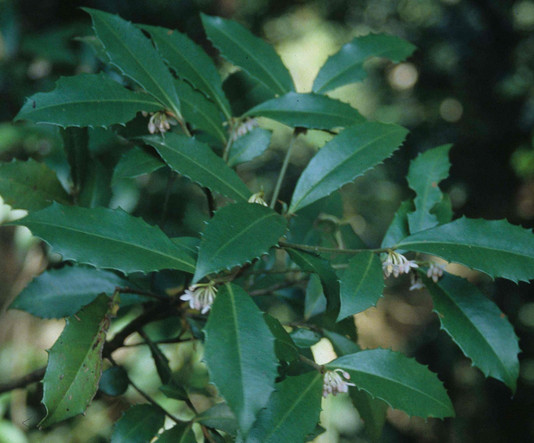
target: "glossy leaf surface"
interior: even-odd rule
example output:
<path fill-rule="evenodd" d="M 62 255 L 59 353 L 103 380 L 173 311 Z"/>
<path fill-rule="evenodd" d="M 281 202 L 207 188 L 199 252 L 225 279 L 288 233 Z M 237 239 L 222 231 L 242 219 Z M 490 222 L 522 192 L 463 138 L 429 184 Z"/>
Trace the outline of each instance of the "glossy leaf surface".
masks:
<path fill-rule="evenodd" d="M 295 442 L 304 441 L 307 434 L 313 432 L 318 421 L 321 408 L 321 404 L 323 377 L 320 373 L 314 371 L 301 375 L 287 378 L 276 386 L 276 391 L 272 394 L 266 409 L 262 410 L 247 439 L 247 443 L 259 442 L 266 443 Z"/>
<path fill-rule="evenodd" d="M 19 309 L 41 318 L 61 318 L 73 315 L 86 305 L 90 303 L 101 293 L 105 293 L 111 296 L 117 287 L 126 288 L 131 286 L 128 282 L 111 272 L 92 268 L 77 266 L 66 266 L 60 269 L 51 269 L 44 272 L 29 283 L 16 298 L 10 306 L 11 309 Z M 130 294 L 121 294 L 120 299 L 121 307 L 138 302 L 147 301 L 146 297 Z"/>
<path fill-rule="evenodd" d="M 155 148 L 170 168 L 193 181 L 218 193 L 238 201 L 248 200 L 251 194 L 247 187 L 232 169 L 205 144 L 193 138 L 168 132 L 165 137 L 155 136 L 144 137 L 143 141 Z"/>
<path fill-rule="evenodd" d="M 261 39 L 255 36 L 242 26 L 236 22 L 218 17 L 209 16 L 202 14 L 201 18 L 207 35 L 214 45 L 227 60 L 243 69 L 262 83 L 276 94 L 282 94 L 294 90 L 293 82 L 289 73 L 274 48 Z"/>
<path fill-rule="evenodd" d="M 197 266 L 194 277 L 195 283 L 206 275 L 246 263 L 268 252 L 271 247 L 277 244 L 280 237 L 285 234 L 287 223 L 286 219 L 271 209 L 258 204 L 246 203 L 240 203 L 226 206 L 217 211 L 214 216 L 208 223 L 204 231 L 200 244 Z"/>
<path fill-rule="evenodd" d="M 173 83 L 173 78 L 169 70 L 156 50 L 150 42 L 137 27 L 116 15 L 92 9 L 85 8 L 83 9 L 91 15 L 95 32 L 110 59 L 110 63 L 116 67 L 125 75 L 133 80 L 143 88 L 167 109 L 179 115 L 180 107 L 180 102 Z"/>
<path fill-rule="evenodd" d="M 83 413 L 96 393 L 102 369 L 102 351 L 109 322 L 110 299 L 103 295 L 83 309 L 74 317 L 69 317 L 61 335 L 50 350 L 47 368 L 43 381 L 43 403 L 46 409 L 46 416 L 38 425 L 45 427 L 74 416 Z"/>
<path fill-rule="evenodd" d="M 177 31 L 155 26 L 143 26 L 142 28 L 148 31 L 156 45 L 159 52 L 166 61 L 173 69 L 179 77 L 187 81 L 195 88 L 203 93 L 218 105 L 228 119 L 232 116 L 230 106 L 222 89 L 222 83 L 221 78 L 212 60 L 201 47 L 196 44 L 187 36 Z M 182 97 L 180 91 L 178 91 L 181 101 Z"/>
<path fill-rule="evenodd" d="M 425 286 L 429 289 L 433 301 L 434 309 L 438 314 L 442 327 L 460 347 L 466 356 L 472 360 L 474 365 L 481 369 L 486 377 L 491 376 L 503 382 L 515 393 L 519 369 L 518 355 L 520 351 L 517 338 L 512 326 L 496 305 L 488 299 L 473 285 L 466 280 L 447 274 L 437 284 L 424 277 Z"/>
<path fill-rule="evenodd" d="M 266 117 L 287 125 L 293 127 L 297 127 L 328 130 L 340 127 L 345 127 L 364 122 L 364 119 L 359 112 L 348 104 L 331 98 L 326 96 L 309 93 L 300 93 L 290 92 L 280 97 L 274 98 L 258 105 L 246 112 L 244 116 Z"/>
<path fill-rule="evenodd" d="M 60 78 L 57 82 L 56 87 L 52 92 L 38 93 L 28 99 L 17 116 L 17 120 L 25 119 L 37 123 L 45 123 L 65 127 L 73 126 L 80 127 L 108 127 L 114 124 L 122 124 L 131 120 L 141 111 L 152 112 L 160 110 L 162 106 L 149 95 L 130 91 L 104 74 L 82 74 L 77 76 Z"/>
<path fill-rule="evenodd" d="M 404 60 L 411 55 L 416 48 L 410 43 L 395 36 L 380 34 L 371 34 L 354 38 L 352 41 L 346 44 L 334 55 L 330 56 L 319 72 L 314 82 L 313 87 L 313 92 L 323 93 L 347 84 L 358 82 L 364 80 L 367 74 L 364 68 L 364 62 L 371 57 L 381 57 L 386 58 L 395 62 L 399 62 Z"/>
<path fill-rule="evenodd" d="M 448 177 L 450 165 L 448 155 L 452 145 L 444 145 L 424 152 L 415 158 L 411 163 L 407 178 L 410 188 L 414 190 L 416 194 L 414 201 L 415 207 L 415 212 L 408 214 L 409 227 L 412 234 L 435 226 L 439 223 L 438 218 L 431 211 L 435 205 L 442 201 L 443 195 L 438 185 L 443 180 Z"/>
<path fill-rule="evenodd" d="M 408 131 L 400 126 L 371 122 L 366 122 L 346 129 L 325 145 L 312 159 L 298 180 L 291 202 L 289 212 L 293 213 L 314 202 L 330 194 L 345 184 L 350 182 L 389 157 L 400 147 Z"/>
<path fill-rule="evenodd" d="M 195 421 L 209 427 L 224 431 L 232 435 L 235 435 L 237 428 L 237 422 L 235 416 L 226 403 L 218 403 L 213 406 L 196 417 Z"/>
<path fill-rule="evenodd" d="M 238 286 L 227 284 L 219 289 L 205 328 L 205 359 L 209 370 L 211 382 L 216 386 L 236 416 L 241 432 L 246 435 L 254 422 L 259 411 L 265 406 L 274 387 L 277 362 L 274 349 L 274 339 L 263 319 L 262 313 L 244 290 Z"/>
<path fill-rule="evenodd" d="M 68 196 L 58 180 L 56 174 L 47 166 L 43 163 L 36 162 L 35 160 L 30 159 L 25 162 L 15 160 L 9 163 L 0 163 L 0 193 L 5 203 L 10 205 L 15 209 L 25 209 L 31 211 L 36 211 L 44 208 L 50 205 L 53 201 L 57 201 L 61 203 L 68 203 Z"/>
<path fill-rule="evenodd" d="M 412 212 L 414 208 L 412 200 L 408 200 L 401 203 L 401 204 L 395 213 L 393 219 L 390 224 L 382 241 L 381 248 L 393 247 L 403 239 L 410 235 L 408 220 L 408 213 Z"/>
<path fill-rule="evenodd" d="M 135 178 L 136 177 L 153 172 L 165 166 L 164 162 L 155 156 L 151 155 L 137 146 L 124 153 L 114 169 L 112 181 L 113 184 L 123 179 Z"/>
<path fill-rule="evenodd" d="M 264 316 L 265 323 L 266 323 L 275 339 L 275 352 L 278 359 L 285 361 L 292 361 L 298 358 L 298 350 L 296 345 L 289 334 L 282 325 L 279 320 L 265 313 Z"/>
<path fill-rule="evenodd" d="M 527 281 L 534 278 L 534 236 L 532 231 L 511 224 L 504 220 L 492 221 L 480 219 L 470 219 L 463 217 L 450 223 L 438 226 L 412 235 L 402 240 L 397 246 L 403 249 L 436 255 L 452 262 L 457 262 L 485 273 L 493 277 L 502 277 L 515 281 Z"/>
<path fill-rule="evenodd" d="M 147 272 L 163 269 L 175 269 L 190 272 L 194 272 L 194 263 L 189 255 L 171 241 L 158 227 L 150 225 L 140 218 L 133 217 L 120 209 L 114 210 L 102 208 L 89 209 L 78 207 L 63 206 L 55 203 L 51 206 L 12 223 L 28 227 L 34 235 L 42 239 L 50 245 L 54 251 L 62 255 L 64 260 L 72 260 L 97 267 L 115 269 L 125 273 L 138 272 Z"/>
<path fill-rule="evenodd" d="M 138 404 L 129 408 L 116 423 L 114 427 L 111 439 L 111 443 L 145 443 L 150 442 L 164 424 L 165 417 L 164 413 L 160 409 L 153 405 L 147 404 Z"/>
<path fill-rule="evenodd" d="M 240 137 L 233 143 L 229 152 L 228 165 L 232 167 L 252 160 L 265 152 L 269 146 L 271 138 L 271 132 L 265 129 L 259 128 L 255 128 L 250 132 Z"/>
<path fill-rule="evenodd" d="M 348 263 L 348 267 L 344 272 L 340 281 L 340 300 L 341 304 L 338 321 L 348 316 L 356 314 L 376 305 L 377 301 L 382 295 L 384 287 L 384 280 L 381 262 L 377 254 L 370 252 L 362 252 L 354 256 Z"/>
<path fill-rule="evenodd" d="M 453 416 L 454 412 L 451 401 L 437 375 L 431 372 L 424 366 L 398 352 L 381 349 L 374 349 L 343 356 L 327 364 L 328 369 L 340 368 L 348 372 L 351 376 L 350 381 L 356 384 L 357 388 L 365 390 L 373 396 L 385 401 L 394 408 L 403 410 L 409 415 L 414 416 L 443 418 Z"/>

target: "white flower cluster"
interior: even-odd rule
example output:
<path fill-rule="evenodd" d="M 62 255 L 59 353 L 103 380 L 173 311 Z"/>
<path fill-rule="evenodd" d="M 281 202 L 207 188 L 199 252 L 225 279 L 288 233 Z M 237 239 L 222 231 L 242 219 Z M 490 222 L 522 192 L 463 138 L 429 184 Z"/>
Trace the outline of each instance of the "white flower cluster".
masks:
<path fill-rule="evenodd" d="M 217 289 L 212 281 L 208 283 L 196 284 L 189 287 L 180 298 L 181 300 L 190 302 L 189 303 L 190 308 L 201 311 L 201 315 L 207 313 L 211 308 L 217 293 Z"/>
<path fill-rule="evenodd" d="M 385 277 L 388 277 L 393 274 L 394 277 L 398 277 L 401 274 L 406 274 L 410 273 L 411 269 L 417 269 L 418 265 L 413 260 L 409 260 L 401 254 L 394 251 L 388 251 L 386 258 L 383 261 L 382 266 Z"/>
<path fill-rule="evenodd" d="M 148 125 L 148 129 L 151 134 L 160 133 L 164 133 L 170 130 L 172 125 L 177 125 L 177 120 L 170 116 L 164 111 L 159 111 L 154 113 L 150 113 L 151 117 L 150 117 Z M 143 112 L 143 116 L 147 116 L 150 114 Z"/>
<path fill-rule="evenodd" d="M 344 393 L 348 392 L 348 386 L 355 386 L 355 384 L 347 382 L 346 380 L 350 380 L 350 374 L 345 371 L 341 369 L 336 369 L 332 371 L 325 371 L 323 379 L 323 397 L 327 397 L 329 394 L 336 395 L 339 393 Z"/>
<path fill-rule="evenodd" d="M 240 137 L 246 134 L 254 129 L 254 128 L 259 126 L 257 120 L 254 118 L 247 118 L 238 125 L 232 132 L 231 137 L 230 137 L 232 142 L 236 140 Z"/>
<path fill-rule="evenodd" d="M 259 204 L 264 206 L 268 206 L 265 200 L 264 199 L 264 193 L 265 192 L 261 191 L 260 192 L 253 194 L 248 200 L 249 203 L 252 203 Z"/>
<path fill-rule="evenodd" d="M 445 268 L 446 264 L 440 264 L 432 262 L 429 267 L 429 268 L 427 272 L 427 277 L 432 279 L 436 284 L 443 275 Z"/>

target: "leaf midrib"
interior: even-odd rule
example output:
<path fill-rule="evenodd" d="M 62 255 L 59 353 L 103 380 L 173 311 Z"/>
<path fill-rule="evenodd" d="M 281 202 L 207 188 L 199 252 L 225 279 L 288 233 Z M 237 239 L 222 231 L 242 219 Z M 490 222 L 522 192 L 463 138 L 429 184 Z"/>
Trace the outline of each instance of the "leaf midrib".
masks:
<path fill-rule="evenodd" d="M 357 155 L 361 154 L 364 150 L 368 149 L 370 145 L 377 142 L 384 137 L 388 137 L 392 135 L 396 135 L 394 131 L 390 131 L 386 133 L 374 138 L 374 139 L 363 145 L 357 150 L 353 151 L 353 153 L 345 158 L 344 160 L 338 163 L 317 181 L 308 190 L 295 204 L 291 204 L 290 210 L 295 211 L 304 199 L 310 195 L 314 191 L 326 180 L 326 178 L 335 173 L 337 173 L 337 170 Z M 313 160 L 313 158 L 301 175 L 301 178 L 305 174 L 308 167 Z M 368 168 L 364 171 L 360 171 L 353 179 L 364 173 Z M 398 149 L 398 145 L 394 149 Z"/>
<path fill-rule="evenodd" d="M 194 272 L 194 267 L 189 263 L 177 257 L 166 254 L 161 251 L 157 250 L 149 249 L 141 245 L 134 243 L 128 243 L 127 241 L 121 240 L 115 238 L 107 237 L 103 235 L 95 233 L 90 233 L 68 226 L 53 224 L 48 222 L 38 221 L 31 221 L 26 225 L 31 229 L 28 225 L 41 225 L 45 227 L 50 227 L 58 229 L 63 229 L 67 231 L 71 231 L 75 233 L 84 235 L 88 237 L 95 237 L 120 244 L 122 244 L 145 251 L 150 252 L 155 255 L 165 257 L 184 264 L 192 268 Z M 43 240 L 48 241 L 44 237 Z"/>
<path fill-rule="evenodd" d="M 105 104 L 114 103 L 120 104 L 127 103 L 136 103 L 148 105 L 155 105 L 162 106 L 158 101 L 132 100 L 120 99 L 108 99 L 104 98 L 102 99 L 90 99 L 84 100 L 55 103 L 43 106 L 39 106 L 24 113 L 25 115 L 29 115 L 48 109 L 58 107 L 60 108 L 67 105 L 80 105 L 98 103 L 107 103 Z"/>
<path fill-rule="evenodd" d="M 356 296 L 358 292 L 364 283 L 365 279 L 367 278 L 369 274 L 374 260 L 374 256 L 371 252 L 370 255 L 368 262 L 364 271 L 362 275 L 361 276 L 360 280 L 355 289 L 353 292 L 353 296 Z M 340 309 L 340 316 L 342 313 L 342 309 Z M 343 304 L 341 300 L 342 306 L 343 308 Z M 343 315 L 345 315 L 344 312 Z M 346 314 L 349 315 L 351 314 Z"/>

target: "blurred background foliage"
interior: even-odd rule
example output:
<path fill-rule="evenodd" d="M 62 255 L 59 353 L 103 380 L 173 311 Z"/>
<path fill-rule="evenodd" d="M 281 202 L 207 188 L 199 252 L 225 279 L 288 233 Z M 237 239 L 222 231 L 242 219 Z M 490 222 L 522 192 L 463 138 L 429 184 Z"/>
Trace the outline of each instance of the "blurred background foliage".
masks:
<path fill-rule="evenodd" d="M 58 133 L 54 128 L 10 123 L 27 97 L 36 92 L 51 90 L 57 78 L 101 69 L 92 47 L 89 17 L 78 7 L 87 6 L 116 13 L 134 22 L 166 26 L 186 33 L 216 57 L 200 26 L 199 11 L 237 20 L 273 44 L 296 79 L 298 92 L 310 91 L 313 79 L 323 62 L 353 37 L 377 31 L 401 36 L 420 48 L 407 62 L 396 65 L 377 59 L 368 62 L 369 76 L 364 82 L 333 91 L 332 96 L 351 103 L 370 119 L 398 123 L 412 131 L 404 148 L 385 164 L 343 189 L 344 219 L 371 248 L 379 243 L 400 201 L 411 196 L 404 178 L 410 160 L 425 149 L 453 142 L 451 177 L 441 186 L 450 196 L 456 214 L 492 219 L 504 218 L 527 227 L 534 227 L 534 1 L 460 0 L 337 0 L 321 1 L 287 0 L 93 0 L 0 0 L 0 161 L 34 158 L 45 161 L 68 187 L 68 168 Z M 356 317 L 361 347 L 386 346 L 406 352 L 439 373 L 453 399 L 458 418 L 444 421 L 411 419 L 396 411 L 389 411 L 383 442 L 479 442 L 534 441 L 534 299 L 529 285 L 498 281 L 494 286 L 478 274 L 458 269 L 479 283 L 509 317 L 521 339 L 521 378 L 514 398 L 503 384 L 484 378 L 439 329 L 426 294 L 404 293 L 393 286 L 378 307 Z M 100 394 L 85 416 L 77 418 L 43 433 L 32 427 L 41 411 L 39 385 L 26 391 L 18 390 L 0 397 L 0 443 L 107 441 L 110 426 L 128 402 Z M 62 322 L 38 321 L 21 312 L 0 313 L 0 383 L 28 372 L 46 363 L 45 349 L 50 347 L 62 328 Z M 4 227 L 0 231 L 0 306 L 2 310 L 30 279 L 54 260 L 25 231 Z M 167 186 L 166 171 L 158 171 L 149 178 L 116 182 L 111 190 L 98 191 L 99 204 L 122 207 L 155 223 Z M 168 231 L 172 235 L 190 235 L 201 230 L 207 209 L 198 203 L 198 188 L 179 178 L 171 188 Z M 356 412 L 342 396 L 326 400 L 321 442 L 367 442 Z M 271 190 L 280 166 L 290 131 L 267 120 L 261 125 L 277 130 L 269 150 L 261 158 L 239 168 L 239 174 L 255 189 Z M 101 161 L 110 172 L 127 145 L 119 136 L 96 129 L 91 131 L 91 148 L 95 161 Z M 300 147 L 292 161 L 281 199 L 288 201 L 301 169 L 326 138 L 324 134 L 312 130 L 300 140 Z M 134 356 L 125 352 L 122 360 L 142 386 L 153 390 L 158 386 L 146 374 L 155 372 L 146 349 Z M 237 111 L 246 109 L 254 98 L 228 65 L 219 59 L 222 75 L 229 75 L 225 87 Z M 172 367 L 186 371 L 193 365 L 191 348 L 178 353 L 169 350 Z M 0 222 L 14 215 L 9 208 L 0 205 Z M 142 401 L 131 394 L 127 398 L 130 402 Z M 194 374 L 205 380 L 200 368 Z"/>

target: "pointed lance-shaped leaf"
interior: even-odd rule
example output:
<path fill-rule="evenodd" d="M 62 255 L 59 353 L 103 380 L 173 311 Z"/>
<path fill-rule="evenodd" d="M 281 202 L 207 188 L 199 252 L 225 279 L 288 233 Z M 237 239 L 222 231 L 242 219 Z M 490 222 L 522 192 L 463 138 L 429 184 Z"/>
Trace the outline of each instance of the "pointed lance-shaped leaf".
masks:
<path fill-rule="evenodd" d="M 193 181 L 213 191 L 238 201 L 247 201 L 251 194 L 246 185 L 232 169 L 205 144 L 193 138 L 173 133 L 166 133 L 165 137 L 157 136 L 149 136 L 141 138 L 144 142 L 154 147 L 170 168 Z"/>
<path fill-rule="evenodd" d="M 515 393 L 519 369 L 518 355 L 520 351 L 517 337 L 512 326 L 495 304 L 489 300 L 473 285 L 464 279 L 447 274 L 437 284 L 423 276 L 425 285 L 432 296 L 434 311 L 438 314 L 442 327 L 458 345 L 467 357 L 487 376 L 493 377 L 505 383 Z"/>
<path fill-rule="evenodd" d="M 382 241 L 381 248 L 386 248 L 393 247 L 403 239 L 410 235 L 408 220 L 408 214 L 414 210 L 413 201 L 407 200 L 400 204 L 399 208 L 397 209 Z M 403 251 L 397 251 L 401 253 Z"/>
<path fill-rule="evenodd" d="M 244 115 L 266 117 L 277 121 L 292 127 L 300 127 L 304 128 L 329 130 L 340 127 L 346 127 L 366 121 L 363 117 L 357 110 L 346 103 L 321 95 L 310 93 L 302 93 L 290 92 L 282 96 L 269 100 L 258 105 L 247 111 Z"/>
<path fill-rule="evenodd" d="M 102 370 L 102 351 L 110 318 L 111 301 L 107 296 L 101 295 L 89 305 L 84 308 L 74 317 L 69 317 L 62 333 L 49 352 L 48 364 L 43 381 L 43 403 L 46 409 L 46 416 L 38 425 L 45 427 L 74 416 L 83 413 L 96 393 Z"/>
<path fill-rule="evenodd" d="M 174 269 L 189 272 L 194 272 L 194 262 L 191 257 L 169 239 L 158 227 L 150 225 L 140 218 L 134 217 L 120 209 L 115 210 L 102 208 L 87 208 L 63 206 L 54 202 L 50 207 L 31 214 L 24 218 L 12 223 L 28 227 L 34 235 L 42 239 L 50 245 L 54 251 L 62 255 L 64 260 L 72 260 L 98 267 L 118 270 L 125 273 L 146 272 L 163 269 Z"/>
<path fill-rule="evenodd" d="M 267 253 L 270 248 L 276 245 L 280 237 L 285 234 L 287 227 L 286 219 L 271 209 L 258 204 L 248 203 L 239 203 L 223 207 L 215 213 L 214 217 L 210 219 L 204 231 L 200 244 L 196 271 L 194 277 L 194 283 L 209 274 L 231 268 L 248 262 Z"/>
<path fill-rule="evenodd" d="M 82 8 L 91 15 L 95 32 L 110 59 L 112 65 L 118 68 L 123 74 L 131 79 L 143 88 L 158 101 L 162 104 L 165 109 L 172 111 L 178 116 L 180 115 L 180 102 L 173 83 L 173 78 L 169 70 L 148 38 L 136 26 L 116 15 L 88 8 Z"/>
<path fill-rule="evenodd" d="M 201 18 L 208 37 L 224 58 L 243 69 L 262 83 L 276 94 L 283 94 L 295 89 L 289 72 L 272 46 L 256 36 L 236 22 L 218 17 L 209 16 L 202 14 Z"/>
<path fill-rule="evenodd" d="M 356 314 L 376 305 L 377 301 L 382 295 L 384 287 L 384 280 L 381 262 L 377 254 L 370 252 L 363 252 L 354 256 L 348 263 L 348 267 L 344 272 L 340 281 L 340 309 L 338 320 L 342 320 L 348 316 Z"/>
<path fill-rule="evenodd" d="M 163 427 L 165 419 L 165 415 L 163 411 L 155 405 L 147 404 L 139 404 L 129 408 L 115 424 L 111 438 L 111 443 L 146 443 L 151 441 L 157 434 L 159 430 Z"/>
<path fill-rule="evenodd" d="M 93 268 L 78 266 L 66 266 L 60 269 L 51 269 L 44 272 L 29 283 L 15 299 L 9 309 L 19 309 L 41 318 L 61 318 L 73 315 L 84 306 L 90 304 L 99 294 L 106 293 L 110 296 L 117 287 L 124 288 L 132 287 L 130 283 L 112 272 Z M 120 297 L 120 306 L 147 301 L 147 297 L 123 293 Z"/>
<path fill-rule="evenodd" d="M 266 408 L 262 410 L 247 439 L 247 443 L 260 442 L 264 443 L 295 442 L 305 441 L 305 437 L 315 429 L 321 409 L 321 403 L 323 376 L 319 372 L 314 371 L 301 375 L 287 378 L 282 382 L 276 385 L 276 390 L 271 396 Z"/>
<path fill-rule="evenodd" d="M 344 85 L 361 81 L 365 78 L 367 74 L 364 68 L 364 62 L 371 57 L 381 57 L 386 58 L 394 62 L 399 62 L 404 60 L 411 55 L 416 48 L 408 42 L 395 36 L 380 34 L 371 34 L 366 36 L 356 37 L 350 42 L 346 44 L 334 55 L 330 56 L 319 72 L 313 84 L 313 91 L 319 93 L 324 93 L 328 91 Z"/>
<path fill-rule="evenodd" d="M 254 422 L 259 411 L 265 407 L 274 388 L 277 362 L 274 347 L 274 339 L 263 318 L 262 313 L 246 292 L 237 285 L 227 284 L 220 288 L 211 310 L 205 329 L 205 358 L 211 379 L 235 415 L 243 435 L 247 435 Z"/>
<path fill-rule="evenodd" d="M 355 384 L 358 389 L 363 389 L 374 397 L 384 400 L 393 408 L 402 410 L 412 416 L 444 418 L 454 416 L 454 409 L 445 389 L 437 376 L 422 365 L 400 353 L 383 349 L 373 349 L 343 356 L 327 364 L 326 368 L 331 370 L 339 368 L 348 372 L 351 376 L 350 381 Z"/>
<path fill-rule="evenodd" d="M 401 145 L 408 131 L 401 127 L 396 125 L 372 122 L 366 122 L 348 128 L 335 137 L 324 146 L 320 150 L 312 159 L 298 180 L 292 199 L 289 212 L 294 213 L 300 209 L 332 193 L 392 155 Z"/>
<path fill-rule="evenodd" d="M 187 81 L 196 89 L 200 91 L 213 101 L 225 115 L 226 119 L 230 119 L 232 115 L 231 109 L 227 99 L 222 89 L 222 83 L 221 78 L 212 60 L 202 48 L 189 39 L 189 37 L 177 31 L 160 27 L 143 25 L 142 29 L 146 30 L 151 36 L 156 45 L 158 51 L 169 65 L 176 73 L 181 78 Z M 180 91 L 178 91 L 181 101 L 182 97 Z"/>
<path fill-rule="evenodd" d="M 415 212 L 408 214 L 410 232 L 415 233 L 430 228 L 439 224 L 438 218 L 431 211 L 435 205 L 442 201 L 443 195 L 438 185 L 440 182 L 448 177 L 450 165 L 448 155 L 452 145 L 448 144 L 432 149 L 418 155 L 415 159 L 411 161 L 407 179 L 410 188 L 414 190 L 416 194 L 414 201 L 415 208 Z"/>
<path fill-rule="evenodd" d="M 470 219 L 463 217 L 452 222 L 422 231 L 405 238 L 397 244 L 397 248 L 436 255 L 450 262 L 456 262 L 483 272 L 494 278 L 501 277 L 515 281 L 527 281 L 534 278 L 534 236 L 532 232 L 519 226 L 513 225 L 504 220 L 491 221 L 480 219 Z"/>
<path fill-rule="evenodd" d="M 252 160 L 265 152 L 269 146 L 272 133 L 268 130 L 260 128 L 255 128 L 250 132 L 238 138 L 231 146 L 229 152 L 228 165 L 232 167 Z"/>
<path fill-rule="evenodd" d="M 133 148 L 124 153 L 121 157 L 114 170 L 111 185 L 116 184 L 119 180 L 134 178 L 145 174 L 149 174 L 165 166 L 165 164 L 156 154 L 152 155 L 139 147 L 135 146 Z"/>
<path fill-rule="evenodd" d="M 54 200 L 67 205 L 69 197 L 61 185 L 55 173 L 46 164 L 30 159 L 26 161 L 13 160 L 11 163 L 0 163 L 0 194 L 5 202 L 14 208 L 35 211 L 42 209 L 50 205 Z"/>
<path fill-rule="evenodd" d="M 153 112 L 160 110 L 163 106 L 148 94 L 134 92 L 127 89 L 104 74 L 83 74 L 72 77 L 62 77 L 56 82 L 56 87 L 52 92 L 38 93 L 29 98 L 14 120 L 29 120 L 35 123 L 43 123 L 66 127 L 108 127 L 114 124 L 123 124 L 133 119 L 140 111 Z"/>

